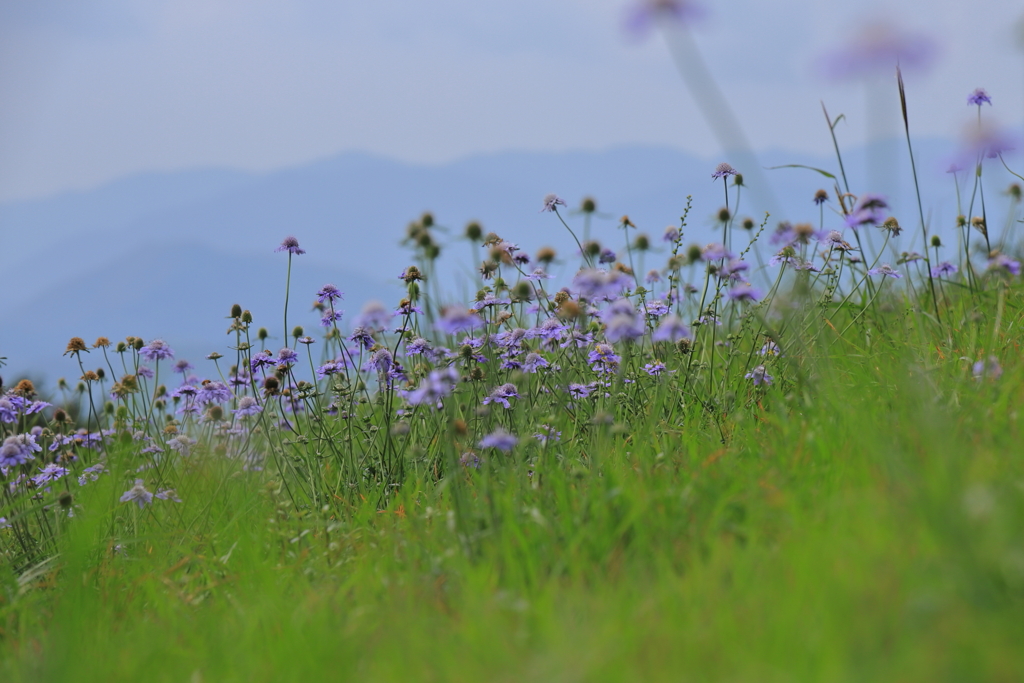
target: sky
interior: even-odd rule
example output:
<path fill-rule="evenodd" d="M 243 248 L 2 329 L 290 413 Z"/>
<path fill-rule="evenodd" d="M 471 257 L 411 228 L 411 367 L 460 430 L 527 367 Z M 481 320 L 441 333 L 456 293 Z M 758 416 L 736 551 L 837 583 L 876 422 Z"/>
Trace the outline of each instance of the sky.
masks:
<path fill-rule="evenodd" d="M 386 0 L 374 3 L 330 0 L 87 0 L 66 3 L 0 0 L 0 201 L 27 199 L 94 187 L 130 174 L 214 166 L 266 172 L 357 149 L 421 165 L 443 163 L 477 154 L 511 150 L 596 150 L 635 144 L 670 147 L 712 157 L 723 149 L 723 140 L 706 118 L 723 116 L 706 84 L 682 77 L 673 56 L 691 70 L 695 53 L 679 50 L 691 35 L 713 81 L 751 148 L 826 153 L 831 145 L 820 104 L 846 117 L 836 130 L 845 145 L 900 133 L 895 80 L 889 70 L 868 78 L 838 80 L 823 73 L 827 57 L 855 41 L 865 26 L 883 26 L 932 41 L 936 55 L 930 66 L 905 69 L 911 129 L 917 136 L 956 137 L 976 114 L 965 97 L 983 86 L 994 101 L 984 116 L 1018 129 L 1024 122 L 1024 10 L 1018 0 L 891 0 L 884 2 L 801 0 L 705 2 L 703 16 L 686 26 L 640 36 L 625 27 L 631 4 L 626 0 Z"/>

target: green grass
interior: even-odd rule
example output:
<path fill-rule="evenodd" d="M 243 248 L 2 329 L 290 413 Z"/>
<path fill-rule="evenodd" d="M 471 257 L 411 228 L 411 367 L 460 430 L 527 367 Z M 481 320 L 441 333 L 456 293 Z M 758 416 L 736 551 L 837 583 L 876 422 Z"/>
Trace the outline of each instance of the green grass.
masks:
<path fill-rule="evenodd" d="M 7 681 L 276 681 L 291 680 L 446 681 L 1024 681 L 1024 471 L 1018 410 L 1024 398 L 1024 366 L 1018 362 L 1024 292 L 1018 285 L 1003 293 L 1001 320 L 949 310 L 945 327 L 897 304 L 879 308 L 840 338 L 825 325 L 808 347 L 783 359 L 803 380 L 726 402 L 724 412 L 681 403 L 678 383 L 665 383 L 618 421 L 523 458 L 495 455 L 480 468 L 435 479 L 418 470 L 380 510 L 373 495 L 336 501 L 322 510 L 293 505 L 273 473 L 242 472 L 234 462 L 208 454 L 191 457 L 180 491 L 184 502 L 145 508 L 117 503 L 126 477 L 109 476 L 75 493 L 80 515 L 59 538 L 60 555 L 20 579 L 5 565 L 0 596 L 0 679 Z M 1005 373 L 995 381 L 973 379 L 970 364 L 990 351 L 1002 356 Z M 110 455 L 116 469 L 130 468 L 128 448 Z M 572 423 L 564 414 L 556 421 L 568 434 Z M 460 439 L 454 426 L 438 440 Z"/>

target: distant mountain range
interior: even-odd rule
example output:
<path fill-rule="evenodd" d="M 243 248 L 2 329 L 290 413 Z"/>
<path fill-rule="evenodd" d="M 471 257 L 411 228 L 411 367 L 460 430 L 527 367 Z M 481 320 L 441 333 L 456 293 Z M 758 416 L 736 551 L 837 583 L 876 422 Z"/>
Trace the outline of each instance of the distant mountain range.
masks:
<path fill-rule="evenodd" d="M 443 245 L 441 286 L 453 300 L 472 296 L 466 276 L 485 254 L 459 238 L 467 221 L 474 220 L 531 253 L 548 244 L 567 257 L 561 269 L 566 276 L 575 269 L 574 242 L 553 214 L 539 212 L 544 195 L 554 191 L 569 203 L 568 221 L 580 227 L 581 217 L 571 214 L 585 195 L 596 198 L 600 214 L 594 218 L 592 236 L 617 250 L 625 238 L 616 226 L 623 214 L 657 240 L 667 225 L 677 225 L 688 195 L 694 196 L 686 238 L 702 244 L 716 239 L 713 216 L 723 203 L 722 186 L 710 178 L 718 159 L 703 159 L 666 148 L 627 147 L 598 152 L 494 153 L 439 166 L 419 166 L 359 153 L 346 153 L 304 165 L 263 174 L 214 169 L 135 175 L 89 191 L 0 205 L 0 267 L 5 285 L 0 302 L 0 355 L 9 359 L 1 373 L 8 381 L 23 372 L 47 381 L 80 374 L 72 359 L 60 357 L 70 336 L 122 338 L 127 335 L 163 338 L 194 363 L 213 350 L 226 352 L 225 317 L 234 302 L 250 309 L 281 347 L 286 255 L 273 252 L 287 234 L 296 236 L 307 253 L 294 259 L 289 324 L 318 325 L 309 305 L 319 287 L 331 281 L 346 293 L 344 306 L 350 319 L 369 298 L 395 304 L 402 291 L 397 276 L 410 261 L 409 252 L 398 246 L 407 224 L 429 210 L 435 215 Z M 853 191 L 878 191 L 891 197 L 894 212 L 906 229 L 900 249 L 921 249 L 916 207 L 904 143 L 894 141 L 849 152 L 844 160 Z M 930 224 L 949 240 L 957 211 L 952 177 L 945 172 L 952 146 L 940 140 L 915 141 L 925 208 Z M 782 211 L 769 220 L 819 221 L 812 199 L 817 188 L 832 189 L 833 180 L 803 168 L 764 170 Z M 999 226 L 1008 202 L 1000 193 L 1013 178 L 993 164 L 985 177 L 990 225 Z M 772 151 L 760 155 L 763 167 L 802 163 L 838 174 L 836 159 Z M 752 187 L 742 195 L 739 213 L 762 220 L 768 200 L 763 188 Z M 659 267 L 665 255 L 647 254 L 647 267 Z M 881 169 L 874 184 L 865 181 L 865 168 Z M 838 220 L 826 210 L 826 226 L 838 227 Z"/>

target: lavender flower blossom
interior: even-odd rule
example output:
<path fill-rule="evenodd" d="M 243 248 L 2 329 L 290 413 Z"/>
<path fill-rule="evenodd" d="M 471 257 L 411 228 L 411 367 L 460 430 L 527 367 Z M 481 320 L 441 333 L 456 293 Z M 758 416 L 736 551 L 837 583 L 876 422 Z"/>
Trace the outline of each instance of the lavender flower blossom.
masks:
<path fill-rule="evenodd" d="M 336 300 L 343 298 L 343 294 L 334 284 L 325 284 L 317 293 L 317 302 L 331 304 Z"/>
<path fill-rule="evenodd" d="M 54 463 L 50 463 L 40 469 L 40 473 L 31 479 L 37 488 L 44 488 L 49 484 L 62 478 L 69 473 L 68 469 Z"/>
<path fill-rule="evenodd" d="M 622 292 L 632 284 L 632 278 L 619 271 L 608 271 L 597 269 L 583 269 L 574 276 L 572 283 L 572 289 L 582 297 L 592 300 L 619 296 Z"/>
<path fill-rule="evenodd" d="M 676 242 L 681 238 L 681 233 L 678 227 L 670 225 L 666 227 L 663 237 L 663 241 L 670 243 Z"/>
<path fill-rule="evenodd" d="M 752 380 L 755 386 L 760 386 L 761 384 L 770 385 L 772 384 L 774 378 L 767 371 L 764 365 L 759 365 L 750 372 L 745 375 L 745 378 Z"/>
<path fill-rule="evenodd" d="M 998 359 L 994 356 L 989 356 L 988 358 L 976 361 L 972 367 L 972 373 L 975 379 L 979 380 L 984 379 L 996 380 L 1002 375 L 1003 371 Z"/>
<path fill-rule="evenodd" d="M 436 324 L 437 329 L 445 333 L 450 335 L 465 331 L 470 331 L 478 328 L 484 325 L 484 321 L 479 316 L 465 308 L 460 306 L 450 306 L 443 309 L 440 320 Z"/>
<path fill-rule="evenodd" d="M 432 370 L 416 389 L 405 394 L 406 401 L 412 406 L 427 404 L 441 407 L 441 401 L 454 392 L 456 386 L 460 379 L 459 372 L 453 367 L 449 366 L 442 370 Z"/>
<path fill-rule="evenodd" d="M 984 88 L 976 88 L 968 97 L 966 102 L 970 105 L 975 105 L 980 106 L 984 103 L 992 104 L 990 96 L 987 93 Z"/>
<path fill-rule="evenodd" d="M 614 353 L 613 348 L 607 344 L 597 344 L 588 356 L 588 361 L 591 365 L 591 369 L 599 373 L 612 374 L 618 371 L 620 361 L 621 357 Z"/>
<path fill-rule="evenodd" d="M 494 448 L 506 452 L 511 451 L 518 443 L 518 438 L 499 428 L 490 434 L 483 437 L 479 442 L 480 448 Z"/>
<path fill-rule="evenodd" d="M 631 340 L 643 336 L 645 329 L 643 317 L 636 311 L 629 299 L 617 299 L 607 310 L 601 312 L 601 317 L 606 326 L 605 337 L 610 343 L 616 343 L 622 340 Z"/>
<path fill-rule="evenodd" d="M 616 261 L 617 257 L 616 253 L 609 248 L 603 248 L 600 253 L 599 258 L 599 263 L 606 264 L 613 263 Z"/>
<path fill-rule="evenodd" d="M 136 479 L 133 487 L 123 494 L 120 499 L 120 502 L 136 502 L 141 510 L 146 504 L 151 504 L 153 499 L 154 495 L 144 487 L 144 479 Z"/>
<path fill-rule="evenodd" d="M 276 365 L 280 367 L 290 367 L 296 363 L 298 359 L 298 354 L 292 348 L 285 347 L 280 349 L 276 360 Z"/>
<path fill-rule="evenodd" d="M 540 369 L 549 367 L 549 362 L 541 355 L 535 352 L 532 352 L 527 354 L 522 366 L 522 371 L 529 373 L 537 373 Z"/>
<path fill-rule="evenodd" d="M 280 246 L 275 249 L 275 252 L 287 251 L 290 255 L 300 255 L 305 253 L 305 250 L 301 249 L 299 246 L 298 240 L 293 236 L 287 236 L 282 242 Z"/>
<path fill-rule="evenodd" d="M 148 361 L 153 362 L 166 359 L 173 359 L 174 355 L 173 351 L 162 339 L 151 340 L 148 345 L 142 347 L 139 351 L 139 355 Z"/>
<path fill-rule="evenodd" d="M 880 224 L 886 219 L 885 211 L 888 207 L 887 200 L 879 194 L 864 193 L 858 200 L 851 213 L 845 219 L 847 226 L 855 229 L 867 224 Z"/>
<path fill-rule="evenodd" d="M 550 193 L 544 197 L 542 212 L 552 212 L 557 211 L 557 206 L 567 206 L 566 202 L 553 193 Z"/>
<path fill-rule="evenodd" d="M 675 342 L 681 339 L 691 339 L 691 332 L 677 315 L 672 314 L 665 317 L 652 335 L 652 341 L 663 341 Z"/>
<path fill-rule="evenodd" d="M 332 374 L 343 373 L 347 367 L 347 362 L 342 356 L 337 359 L 332 361 L 329 361 L 317 369 L 317 376 L 321 379 Z"/>
<path fill-rule="evenodd" d="M 945 261 L 931 268 L 931 274 L 933 278 L 938 278 L 951 275 L 958 272 L 958 268 L 955 264 Z"/>
<path fill-rule="evenodd" d="M 758 352 L 759 355 L 773 357 L 782 357 L 782 350 L 774 341 L 768 340 L 761 348 Z"/>
<path fill-rule="evenodd" d="M 660 361 L 656 361 L 652 363 L 645 364 L 643 369 L 648 375 L 656 377 L 664 373 L 667 367 Z"/>
<path fill-rule="evenodd" d="M 360 314 L 355 319 L 353 324 L 358 327 L 362 327 L 370 331 L 377 331 L 385 329 L 390 323 L 393 313 L 379 301 L 370 301 L 365 304 Z"/>
<path fill-rule="evenodd" d="M 668 305 L 663 301 L 659 299 L 654 299 L 644 303 L 643 305 L 647 315 L 655 319 L 668 314 L 670 310 Z"/>
<path fill-rule="evenodd" d="M 367 350 L 371 349 L 375 343 L 371 333 L 365 328 L 361 326 L 358 326 L 353 329 L 352 333 L 349 337 L 349 341 L 356 343 L 364 349 Z"/>
<path fill-rule="evenodd" d="M 510 383 L 505 383 L 495 388 L 490 395 L 484 398 L 482 402 L 485 405 L 492 403 L 498 403 L 507 409 L 511 408 L 508 398 L 520 398 L 515 385 Z"/>
<path fill-rule="evenodd" d="M 728 291 L 727 296 L 731 301 L 742 302 L 755 302 L 762 298 L 763 293 L 748 283 L 740 283 Z"/>
<path fill-rule="evenodd" d="M 890 25 L 881 23 L 865 25 L 844 48 L 827 56 L 821 61 L 825 75 L 837 79 L 844 79 L 863 76 L 892 69 L 898 64 L 904 69 L 918 67 L 923 68 L 932 62 L 936 51 L 933 41 L 924 35 L 905 33 Z"/>
<path fill-rule="evenodd" d="M 469 468 L 479 469 L 481 464 L 481 460 L 474 452 L 470 451 L 462 454 L 459 459 L 459 463 L 464 467 L 468 469 Z"/>
<path fill-rule="evenodd" d="M 714 179 L 718 179 L 727 177 L 737 175 L 737 171 L 729 164 L 725 162 L 717 164 L 715 171 L 711 177 Z"/>
<path fill-rule="evenodd" d="M 902 274 L 894 269 L 888 264 L 884 264 L 880 266 L 869 270 L 867 274 L 874 275 L 881 275 L 898 279 L 902 277 Z"/>
<path fill-rule="evenodd" d="M 1017 276 L 1021 274 L 1021 266 L 1020 262 L 1003 254 L 998 254 L 989 260 L 987 267 L 989 271 L 997 271 L 1002 270 L 1012 275 Z"/>
<path fill-rule="evenodd" d="M 205 380 L 195 396 L 195 403 L 200 406 L 206 405 L 212 403 L 218 403 L 230 401 L 233 397 L 231 391 L 224 383 L 217 381 Z"/>
<path fill-rule="evenodd" d="M 273 357 L 272 352 L 268 350 L 263 351 L 253 355 L 250 359 L 250 364 L 251 372 L 255 374 L 260 368 L 269 367 L 273 368 L 276 364 L 276 360 Z"/>
<path fill-rule="evenodd" d="M 263 407 L 259 405 L 254 397 L 250 396 L 243 396 L 238 402 L 238 408 L 232 411 L 236 416 L 241 417 L 250 416 L 258 414 L 263 410 Z"/>
<path fill-rule="evenodd" d="M 706 261 L 716 261 L 724 259 L 731 259 L 735 258 L 735 254 L 727 250 L 725 246 L 719 243 L 710 243 L 704 247 L 701 253 L 701 258 Z"/>
<path fill-rule="evenodd" d="M 196 440 L 192 439 L 185 435 L 178 435 L 168 440 L 167 445 L 170 449 L 180 454 L 181 456 L 186 457 L 190 455 L 193 447 L 197 444 Z"/>
<path fill-rule="evenodd" d="M 7 437 L 0 448 L 0 466 L 8 468 L 20 465 L 34 459 L 33 453 L 42 451 L 42 447 L 37 444 L 33 435 L 29 434 L 23 434 Z"/>
<path fill-rule="evenodd" d="M 388 373 L 391 369 L 394 362 L 393 354 L 386 348 L 380 348 L 372 354 L 370 358 L 363 367 L 364 371 L 374 370 L 381 373 Z"/>
<path fill-rule="evenodd" d="M 545 424 L 539 425 L 539 431 L 532 436 L 540 442 L 540 443 L 545 445 L 549 442 L 557 442 L 561 441 L 562 432 L 555 430 L 552 426 Z"/>
<path fill-rule="evenodd" d="M 325 310 L 320 319 L 320 325 L 323 327 L 332 327 L 335 323 L 340 321 L 343 317 L 345 311 L 329 310 Z"/>
<path fill-rule="evenodd" d="M 702 18 L 705 13 L 703 7 L 692 0 L 637 0 L 627 12 L 625 22 L 625 26 L 628 32 L 639 38 L 645 36 L 657 25 L 662 21 L 682 24 Z"/>
<path fill-rule="evenodd" d="M 567 388 L 567 392 L 573 399 L 580 399 L 588 397 L 592 392 L 593 388 L 589 385 L 577 383 L 570 383 Z"/>

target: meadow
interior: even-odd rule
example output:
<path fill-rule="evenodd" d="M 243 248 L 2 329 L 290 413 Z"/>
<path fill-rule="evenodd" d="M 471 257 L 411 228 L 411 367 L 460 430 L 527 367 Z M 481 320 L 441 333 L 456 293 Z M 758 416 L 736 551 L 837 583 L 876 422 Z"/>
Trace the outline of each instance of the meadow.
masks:
<path fill-rule="evenodd" d="M 1005 145 L 980 124 L 987 92 L 969 94 L 980 123 L 962 165 L 951 169 L 961 215 L 935 218 L 955 227 L 955 245 L 931 233 L 924 211 L 892 217 L 885 196 L 850 187 L 844 174 L 809 169 L 806 217 L 793 223 L 743 213 L 744 173 L 724 162 L 707 171 L 724 200 L 710 241 L 683 200 L 669 227 L 652 235 L 623 216 L 615 234 L 591 234 L 598 201 L 587 197 L 574 209 L 553 193 L 537 206 L 579 246 L 577 253 L 532 252 L 471 222 L 455 244 L 442 244 L 430 213 L 409 224 L 404 241 L 412 252 L 403 299 L 342 315 L 343 286 L 296 293 L 289 285 L 305 251 L 294 236 L 281 244 L 282 319 L 256 321 L 242 303 L 224 303 L 228 344 L 204 360 L 177 358 L 170 339 L 70 339 L 65 352 L 82 374 L 52 389 L 17 380 L 4 385 L 0 405 L 0 670 L 4 681 L 262 681 L 340 679 L 450 681 L 1020 681 L 1024 673 L 1024 477 L 1018 407 L 1024 395 L 1019 240 L 1021 186 L 986 187 L 985 169 L 1006 168 Z M 453 301 L 436 287 L 443 249 L 472 249 L 479 264 L 472 301 Z M 568 283 L 549 275 L 551 263 L 580 266 Z M 1003 226 L 988 226 L 989 207 L 998 200 L 1009 217 Z"/>

